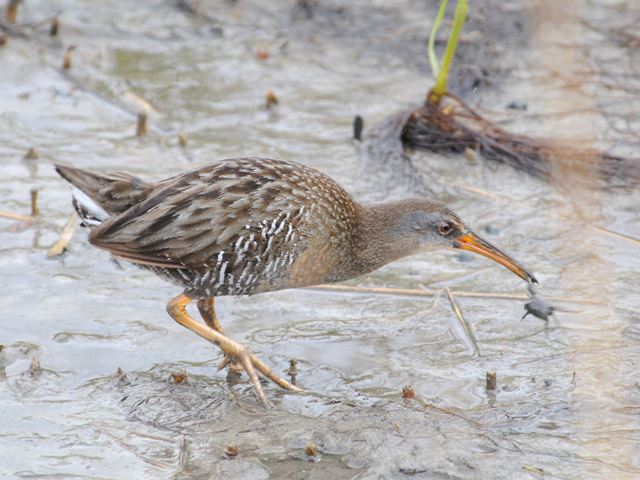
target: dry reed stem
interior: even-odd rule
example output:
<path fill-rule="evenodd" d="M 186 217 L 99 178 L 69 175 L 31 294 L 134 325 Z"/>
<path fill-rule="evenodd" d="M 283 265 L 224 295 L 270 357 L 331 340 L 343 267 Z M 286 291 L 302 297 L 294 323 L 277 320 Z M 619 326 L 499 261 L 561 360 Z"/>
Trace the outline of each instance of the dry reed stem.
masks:
<path fill-rule="evenodd" d="M 182 471 L 186 465 L 188 456 L 188 450 L 187 439 L 183 436 L 180 443 L 178 457 L 178 467 L 179 471 Z"/>
<path fill-rule="evenodd" d="M 158 114 L 158 112 L 149 101 L 137 94 L 130 90 L 125 90 L 123 94 L 122 93 L 122 98 L 128 103 L 134 104 L 142 113 L 151 114 Z"/>
<path fill-rule="evenodd" d="M 503 200 L 516 201 L 514 198 L 506 195 L 500 194 L 466 184 L 458 182 L 450 182 L 450 185 L 461 189 L 462 190 L 489 198 L 493 200 Z"/>
<path fill-rule="evenodd" d="M 137 117 L 136 132 L 136 136 L 140 137 L 142 136 L 146 136 L 148 130 L 147 127 L 147 117 L 146 113 L 140 112 L 142 113 L 138 113 Z"/>
<path fill-rule="evenodd" d="M 39 155 L 37 151 L 34 147 L 30 147 L 25 154 L 23 158 L 26 160 L 35 160 L 39 158 Z"/>
<path fill-rule="evenodd" d="M 54 67 L 57 72 L 79 90 L 80 90 L 100 100 L 110 106 L 122 112 L 135 117 L 139 114 L 139 110 L 129 106 L 126 98 L 135 99 L 136 105 L 140 105 L 149 104 L 145 100 L 129 91 L 126 92 L 119 102 L 91 88 L 88 84 L 71 74 L 71 72 L 62 68 L 56 68 Z M 151 130 L 157 131 L 162 134 L 162 129 L 154 128 L 154 123 L 151 124 Z"/>
<path fill-rule="evenodd" d="M 30 221 L 34 220 L 32 216 L 24 215 L 11 212 L 8 211 L 4 211 L 0 210 L 0 218 L 4 218 L 12 220 L 23 221 Z"/>
<path fill-rule="evenodd" d="M 177 5 L 180 8 L 197 18 L 205 20 L 211 23 L 218 24 L 219 22 L 218 20 L 210 15 L 205 11 L 201 7 L 198 3 L 191 0 L 178 0 Z"/>
<path fill-rule="evenodd" d="M 468 423 L 477 428 L 483 428 L 483 425 L 475 420 L 469 418 L 462 414 L 449 409 L 443 407 L 439 407 L 428 402 L 423 398 L 417 395 L 416 399 L 425 410 L 429 409 L 446 415 L 454 416 L 463 420 Z"/>
<path fill-rule="evenodd" d="M 475 354 L 481 356 L 480 350 L 476 339 L 471 326 L 464 317 L 461 310 L 458 305 L 450 289 L 446 286 L 445 291 L 453 311 L 464 333 L 469 341 L 464 343 L 470 343 Z"/>
<path fill-rule="evenodd" d="M 30 200 L 31 216 L 34 217 L 38 216 L 40 213 L 38 203 L 38 190 L 33 188 L 30 192 Z"/>
<path fill-rule="evenodd" d="M 158 114 L 158 111 L 146 100 L 140 96 L 129 90 L 125 90 L 118 98 L 112 98 L 101 93 L 84 81 L 73 75 L 71 71 L 71 53 L 75 47 L 71 46 L 65 53 L 62 66 L 55 66 L 50 61 L 44 62 L 52 68 L 66 80 L 70 82 L 74 87 L 98 99 L 108 105 L 126 114 L 136 117 L 141 110 L 149 114 Z M 51 44 L 45 40 L 30 28 L 23 26 L 13 24 L 0 17 L 0 29 L 4 30 L 11 36 L 20 37 L 35 41 L 45 47 L 50 48 Z M 157 125 L 158 122 L 154 122 L 149 125 L 150 130 L 160 134 L 167 133 L 168 129 Z"/>
<path fill-rule="evenodd" d="M 486 390 L 491 391 L 495 391 L 497 387 L 497 376 L 496 372 L 486 372 L 485 386 Z"/>
<path fill-rule="evenodd" d="M 64 70 L 68 70 L 71 68 L 72 62 L 72 54 L 76 47 L 74 46 L 69 46 L 65 52 L 63 59 L 62 69 Z"/>
<path fill-rule="evenodd" d="M 28 29 L 22 26 L 14 24 L 15 23 L 10 22 L 5 18 L 0 18 L 0 29 L 4 30 L 7 33 L 11 36 L 19 37 L 24 38 L 30 38 L 31 34 Z"/>
<path fill-rule="evenodd" d="M 53 37 L 57 36 L 59 32 L 59 29 L 60 25 L 58 17 L 56 15 L 51 21 L 50 27 L 49 30 L 49 35 Z"/>
<path fill-rule="evenodd" d="M 636 245 L 636 246 L 640 246 L 640 239 L 629 235 L 613 231 L 602 227 L 591 225 L 590 228 L 598 233 L 618 239 L 627 241 Z"/>
<path fill-rule="evenodd" d="M 74 235 L 77 224 L 78 216 L 75 210 L 69 217 L 61 232 L 59 239 L 52 245 L 48 251 L 47 256 L 49 257 L 53 257 L 61 255 L 65 251 L 67 247 Z"/>
<path fill-rule="evenodd" d="M 303 287 L 307 290 L 330 291 L 349 293 L 376 294 L 385 295 L 406 296 L 434 298 L 440 294 L 440 290 L 398 288 L 380 287 L 368 287 L 341 285 L 322 284 L 310 287 Z M 494 292 L 477 292 L 452 290 L 452 293 L 461 298 L 495 299 L 525 301 L 531 299 L 527 294 L 514 294 Z M 603 303 L 595 300 L 569 297 L 550 296 L 545 298 L 552 302 L 570 303 L 588 305 L 603 305 Z"/>
<path fill-rule="evenodd" d="M 278 99 L 273 90 L 269 89 L 266 93 L 265 98 L 265 102 L 266 108 L 270 108 L 279 103 Z"/>
<path fill-rule="evenodd" d="M 7 21 L 12 23 L 16 23 L 17 17 L 18 6 L 20 2 L 20 0 L 9 0 L 5 11 L 5 17 Z"/>

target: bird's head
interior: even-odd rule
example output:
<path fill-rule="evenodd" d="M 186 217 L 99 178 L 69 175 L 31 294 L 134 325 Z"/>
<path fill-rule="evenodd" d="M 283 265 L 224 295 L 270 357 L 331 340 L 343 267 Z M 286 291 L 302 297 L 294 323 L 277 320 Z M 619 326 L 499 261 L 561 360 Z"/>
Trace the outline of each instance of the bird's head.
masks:
<path fill-rule="evenodd" d="M 407 202 L 395 221 L 395 235 L 407 235 L 411 243 L 419 250 L 432 250 L 446 248 L 452 248 L 470 251 L 486 257 L 504 266 L 529 283 L 537 283 L 536 278 L 511 257 L 477 235 L 466 226 L 460 217 L 444 205 L 427 201 L 416 201 Z"/>

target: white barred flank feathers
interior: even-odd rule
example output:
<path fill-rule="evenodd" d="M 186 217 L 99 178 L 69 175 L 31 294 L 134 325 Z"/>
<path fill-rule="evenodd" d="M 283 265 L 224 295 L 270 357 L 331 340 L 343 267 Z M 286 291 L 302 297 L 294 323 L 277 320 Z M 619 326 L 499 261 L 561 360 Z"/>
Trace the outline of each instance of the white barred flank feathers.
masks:
<path fill-rule="evenodd" d="M 233 294 L 245 294 L 251 292 L 259 283 L 274 281 L 282 269 L 292 264 L 296 257 L 295 253 L 297 232 L 294 222 L 298 222 L 301 216 L 309 215 L 310 209 L 303 208 L 292 212 L 281 212 L 274 217 L 264 219 L 253 227 L 254 231 L 245 232 L 244 227 L 235 239 L 229 242 L 231 248 L 217 252 L 213 255 L 214 263 L 206 266 L 206 270 L 197 274 L 193 281 L 195 286 L 208 294 L 218 295 Z"/>

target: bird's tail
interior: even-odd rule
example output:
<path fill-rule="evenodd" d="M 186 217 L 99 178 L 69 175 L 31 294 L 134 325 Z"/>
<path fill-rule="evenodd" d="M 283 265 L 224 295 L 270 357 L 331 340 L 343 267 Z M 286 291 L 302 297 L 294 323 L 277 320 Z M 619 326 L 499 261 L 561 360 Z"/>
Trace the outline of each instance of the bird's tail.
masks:
<path fill-rule="evenodd" d="M 126 174 L 118 173 L 99 174 L 76 168 L 60 165 L 55 165 L 56 172 L 72 185 L 73 205 L 82 220 L 82 225 L 92 227 L 98 225 L 112 215 L 120 214 L 147 197 L 151 189 L 149 185 L 137 178 Z"/>

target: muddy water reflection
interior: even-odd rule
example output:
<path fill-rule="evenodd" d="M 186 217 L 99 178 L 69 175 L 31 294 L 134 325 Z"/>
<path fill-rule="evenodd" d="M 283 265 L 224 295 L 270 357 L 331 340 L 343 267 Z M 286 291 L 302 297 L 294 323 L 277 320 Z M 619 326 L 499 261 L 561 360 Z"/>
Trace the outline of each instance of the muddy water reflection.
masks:
<path fill-rule="evenodd" d="M 34 2 L 25 5 L 24 21 L 33 22 L 62 9 L 63 43 L 78 45 L 72 73 L 115 105 L 77 88 L 55 70 L 65 49 L 51 46 L 38 53 L 39 40 L 13 39 L 0 52 L 4 71 L 0 78 L 0 192 L 3 210 L 27 213 L 30 188 L 40 189 L 42 219 L 24 229 L 0 220 L 1 325 L 0 404 L 3 413 L 0 464 L 1 475 L 130 478 L 307 478 L 370 478 L 403 476 L 481 478 L 554 477 L 630 477 L 640 475 L 637 416 L 639 397 L 636 360 L 640 353 L 640 259 L 637 244 L 593 230 L 592 225 L 638 237 L 638 193 L 572 195 L 510 170 L 479 162 L 417 154 L 412 157 L 421 182 L 451 204 L 478 231 L 532 268 L 543 283 L 543 294 L 582 297 L 603 301 L 599 307 L 567 303 L 548 325 L 530 317 L 521 322 L 523 303 L 509 300 L 458 298 L 465 315 L 473 324 L 483 357 L 473 356 L 450 328 L 452 313 L 445 297 L 427 299 L 303 290 L 219 300 L 219 315 L 227 331 L 284 374 L 291 356 L 300 359 L 298 381 L 309 393 L 293 396 L 267 385 L 275 410 L 262 412 L 245 382 L 230 388 L 216 370 L 218 351 L 169 320 L 163 306 L 176 290 L 145 272 L 113 262 L 87 244 L 84 232 L 77 235 L 68 254 L 57 260 L 45 259 L 70 211 L 68 191 L 49 165 L 53 161 L 101 169 L 124 170 L 153 180 L 217 158 L 240 155 L 265 155 L 295 159 L 324 170 L 365 201 L 406 192 L 407 186 L 394 187 L 386 169 L 362 171 L 362 155 L 349 140 L 353 115 L 363 114 L 367 127 L 422 98 L 428 77 L 424 52 L 430 13 L 402 0 L 372 8 L 369 2 L 353 2 L 349 7 L 318 4 L 313 18 L 300 17 L 287 2 L 200 3 L 217 21 L 194 17 L 168 3 L 126 5 L 119 3 Z M 509 273 L 480 258 L 444 252 L 405 259 L 351 284 L 522 293 L 523 285 Z M 499 62 L 515 70 L 502 89 L 480 91 L 499 106 L 516 97 L 543 111 L 565 94 L 554 85 L 545 95 L 524 76 L 520 59 L 526 40 L 514 33 L 513 50 L 504 50 Z M 126 92 L 142 96 L 153 105 L 151 136 L 134 139 L 136 102 Z M 559 124 L 522 121 L 514 126 L 530 133 L 550 133 Z M 494 397 L 484 391 L 485 371 L 498 371 L 498 389 Z M 300 455 L 310 440 L 318 446 L 321 462 L 307 463 Z M 264 94 L 271 87 L 281 100 L 275 111 L 263 109 Z M 410 383 L 422 401 L 402 402 L 399 391 Z M 227 461 L 223 452 L 230 441 L 239 446 L 239 458 Z M 38 161 L 21 160 L 32 145 L 41 153 Z M 270 51 L 266 62 L 254 57 L 258 47 Z M 187 372 L 187 382 L 175 383 L 170 374 Z M 187 149 L 179 147 L 177 133 L 186 132 Z M 32 358 L 38 358 L 42 371 L 31 369 Z M 490 36 L 496 50 L 506 48 Z"/>

